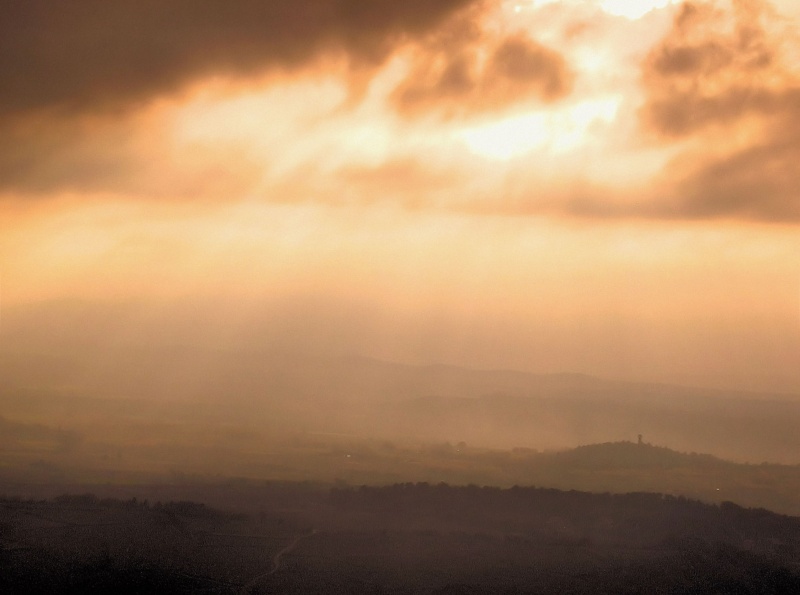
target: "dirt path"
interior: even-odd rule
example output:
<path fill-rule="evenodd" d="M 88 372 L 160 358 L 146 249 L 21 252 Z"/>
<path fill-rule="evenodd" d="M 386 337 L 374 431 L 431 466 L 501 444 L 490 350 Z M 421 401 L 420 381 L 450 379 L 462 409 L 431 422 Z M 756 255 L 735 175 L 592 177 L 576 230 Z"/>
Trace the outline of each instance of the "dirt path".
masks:
<path fill-rule="evenodd" d="M 241 595 L 247 595 L 256 584 L 264 578 L 275 573 L 280 569 L 282 557 L 294 549 L 302 539 L 310 537 L 317 532 L 316 528 L 309 533 L 298 535 L 286 546 L 278 552 L 272 557 L 272 567 L 270 570 L 255 577 L 245 585 L 244 585 L 240 591 Z"/>

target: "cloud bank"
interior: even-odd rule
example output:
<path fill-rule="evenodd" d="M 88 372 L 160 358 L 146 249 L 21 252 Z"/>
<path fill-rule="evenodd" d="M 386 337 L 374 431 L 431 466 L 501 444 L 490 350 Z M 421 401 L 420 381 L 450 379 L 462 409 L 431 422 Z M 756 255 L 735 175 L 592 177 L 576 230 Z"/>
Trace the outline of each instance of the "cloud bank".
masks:
<path fill-rule="evenodd" d="M 730 217 L 772 221 L 800 221 L 800 175 L 795 164 L 800 156 L 800 71 L 792 67 L 779 27 L 781 23 L 765 3 L 737 0 L 728 6 L 722 3 L 685 3 L 676 17 L 671 31 L 650 53 L 644 64 L 644 82 L 649 98 L 641 113 L 645 127 L 667 141 L 694 141 L 695 145 L 678 158 L 669 172 L 677 178 L 676 197 L 663 209 L 665 213 L 688 218 Z"/>
<path fill-rule="evenodd" d="M 131 198 L 227 200 L 256 196 L 279 202 L 315 201 L 331 204 L 390 202 L 416 208 L 442 208 L 484 215 L 542 215 L 594 219 L 729 219 L 795 223 L 800 221 L 800 182 L 795 164 L 800 156 L 800 41 L 795 24 L 760 0 L 688 1 L 656 9 L 636 21 L 602 11 L 602 3 L 550 3 L 512 7 L 509 3 L 466 0 L 392 2 L 361 0 L 142 2 L 86 0 L 75 3 L 33 0 L 5 3 L 0 14 L 0 196 L 22 199 L 60 194 L 110 193 Z M 285 101 L 248 108 L 259 117 L 229 108 L 222 122 L 213 103 L 192 113 L 196 129 L 212 123 L 217 132 L 189 142 L 175 141 L 173 116 L 205 92 L 223 103 L 246 87 L 272 93 L 296 83 L 326 77 L 338 79 L 348 99 L 331 102 L 295 94 L 292 101 L 309 104 L 300 118 L 287 113 Z M 249 118 L 254 124 L 229 142 L 235 120 Z"/>

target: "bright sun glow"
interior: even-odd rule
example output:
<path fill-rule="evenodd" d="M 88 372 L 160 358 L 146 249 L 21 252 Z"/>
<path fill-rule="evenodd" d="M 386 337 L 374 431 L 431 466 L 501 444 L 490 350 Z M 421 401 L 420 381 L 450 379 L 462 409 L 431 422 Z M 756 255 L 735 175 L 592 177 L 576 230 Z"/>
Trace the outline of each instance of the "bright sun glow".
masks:
<path fill-rule="evenodd" d="M 682 0 L 601 0 L 600 5 L 605 12 L 619 16 L 623 16 L 632 20 L 638 19 L 655 9 L 663 8 L 670 4 L 676 4 Z"/>
<path fill-rule="evenodd" d="M 506 160 L 534 150 L 544 150 L 556 154 L 566 153 L 590 142 L 593 128 L 598 125 L 610 124 L 614 119 L 621 102 L 621 97 L 613 96 L 579 103 L 557 111 L 537 112 L 509 118 L 462 131 L 459 135 L 473 153 L 493 159 Z"/>
<path fill-rule="evenodd" d="M 600 7 L 607 13 L 618 16 L 622 16 L 632 20 L 638 20 L 653 10 L 663 8 L 671 4 L 677 4 L 684 0 L 596 0 Z M 517 0 L 506 5 L 518 15 L 522 10 L 539 8 L 551 4 L 559 4 L 576 5 L 585 4 L 586 0 Z"/>

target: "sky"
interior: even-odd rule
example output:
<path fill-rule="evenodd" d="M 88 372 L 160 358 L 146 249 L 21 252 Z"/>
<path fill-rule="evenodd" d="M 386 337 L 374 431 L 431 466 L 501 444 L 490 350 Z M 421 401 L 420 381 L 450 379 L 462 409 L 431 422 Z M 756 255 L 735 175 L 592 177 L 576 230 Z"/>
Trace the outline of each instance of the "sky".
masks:
<path fill-rule="evenodd" d="M 455 0 L 390 2 L 381 0 L 172 0 L 11 1 L 0 9 L 0 352 L 25 344 L 67 344 L 76 337 L 111 345 L 199 344 L 227 349 L 245 345 L 328 354 L 359 354 L 393 361 L 594 374 L 606 377 L 800 393 L 800 114 L 800 6 L 793 0 Z"/>

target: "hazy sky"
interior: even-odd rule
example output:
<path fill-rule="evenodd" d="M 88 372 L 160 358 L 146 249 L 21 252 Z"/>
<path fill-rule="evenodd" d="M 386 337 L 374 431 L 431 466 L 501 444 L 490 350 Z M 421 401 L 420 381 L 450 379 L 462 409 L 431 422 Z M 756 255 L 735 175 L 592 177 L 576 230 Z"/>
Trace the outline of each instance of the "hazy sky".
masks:
<path fill-rule="evenodd" d="M 101 313 L 98 340 L 148 342 L 262 343 L 281 348 L 366 355 L 410 362 L 440 362 L 800 391 L 800 2 L 641 0 L 403 0 L 170 0 L 11 0 L 0 6 L 0 347 L 9 349 L 8 322 L 21 312 L 52 311 L 37 333 L 82 332 L 80 325 L 58 322 L 58 305 L 73 300 Z"/>

